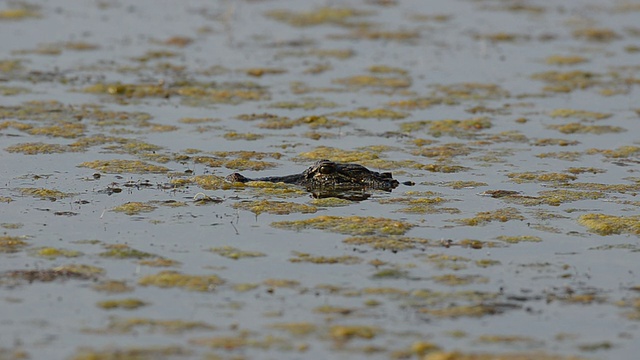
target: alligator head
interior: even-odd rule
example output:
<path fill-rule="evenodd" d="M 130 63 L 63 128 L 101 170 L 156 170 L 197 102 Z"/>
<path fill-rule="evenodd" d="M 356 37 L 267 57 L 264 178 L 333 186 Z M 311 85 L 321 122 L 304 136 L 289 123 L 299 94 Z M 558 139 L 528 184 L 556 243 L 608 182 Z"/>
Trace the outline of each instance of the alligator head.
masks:
<path fill-rule="evenodd" d="M 391 191 L 399 185 L 399 182 L 393 178 L 391 172 L 384 172 L 382 173 L 370 170 L 360 164 L 342 163 L 335 162 L 328 160 L 320 160 L 300 174 L 249 179 L 238 173 L 234 173 L 225 178 L 229 181 L 238 182 L 259 181 L 280 182 L 299 185 L 304 187 L 318 197 L 326 197 L 333 196 L 351 198 L 355 192 L 361 194 L 367 190 L 376 190 Z M 361 200 L 362 194 L 354 197 Z M 341 196 L 339 195 L 352 194 L 347 196 Z"/>

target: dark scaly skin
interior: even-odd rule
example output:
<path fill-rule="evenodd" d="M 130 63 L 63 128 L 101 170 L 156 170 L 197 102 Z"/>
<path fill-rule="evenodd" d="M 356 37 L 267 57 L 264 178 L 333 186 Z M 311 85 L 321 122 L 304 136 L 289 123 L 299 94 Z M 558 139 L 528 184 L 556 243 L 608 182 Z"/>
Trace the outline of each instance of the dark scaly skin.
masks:
<path fill-rule="evenodd" d="M 381 173 L 370 170 L 360 164 L 340 163 L 327 160 L 320 160 L 300 174 L 298 174 L 250 179 L 238 173 L 234 173 L 226 177 L 228 181 L 244 183 L 250 181 L 282 182 L 289 184 L 294 184 L 306 187 L 308 190 L 313 192 L 326 190 L 331 191 L 344 191 L 373 189 L 378 190 L 391 191 L 399 185 L 398 181 L 392 178 L 392 174 L 388 172 Z"/>

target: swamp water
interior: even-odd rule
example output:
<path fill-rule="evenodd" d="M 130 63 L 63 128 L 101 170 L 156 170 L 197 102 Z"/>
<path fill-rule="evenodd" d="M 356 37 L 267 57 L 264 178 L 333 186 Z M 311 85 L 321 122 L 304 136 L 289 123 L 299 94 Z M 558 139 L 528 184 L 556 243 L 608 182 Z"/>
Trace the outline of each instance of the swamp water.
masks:
<path fill-rule="evenodd" d="M 325 358 L 436 359 L 634 359 L 640 348 L 639 214 L 640 110 L 640 3 L 620 1 L 289 1 L 51 1 L 8 1 L 0 4 L 0 302 L 0 359 Z M 415 186 L 401 185 L 392 192 L 368 192 L 365 201 L 314 197 L 296 185 L 226 182 L 223 177 L 237 171 L 249 177 L 293 175 L 324 158 L 342 162 L 356 162 Z"/>

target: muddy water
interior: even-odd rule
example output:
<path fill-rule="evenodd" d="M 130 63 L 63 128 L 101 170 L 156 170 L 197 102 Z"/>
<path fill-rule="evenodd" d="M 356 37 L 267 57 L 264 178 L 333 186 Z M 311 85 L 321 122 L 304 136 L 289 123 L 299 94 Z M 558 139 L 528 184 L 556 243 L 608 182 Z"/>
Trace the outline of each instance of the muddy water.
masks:
<path fill-rule="evenodd" d="M 493 358 L 633 358 L 638 350 L 640 307 L 638 271 L 639 112 L 639 3 L 627 2 L 566 1 L 559 5 L 541 1 L 368 1 L 273 1 L 6 2 L 0 5 L 0 226 L 1 358 L 298 358 Z M 391 193 L 367 190 L 365 200 L 316 199 L 301 187 L 260 183 L 232 184 L 223 178 L 234 171 L 253 178 L 297 173 L 322 158 L 362 164 L 375 171 L 391 171 L 403 184 Z"/>

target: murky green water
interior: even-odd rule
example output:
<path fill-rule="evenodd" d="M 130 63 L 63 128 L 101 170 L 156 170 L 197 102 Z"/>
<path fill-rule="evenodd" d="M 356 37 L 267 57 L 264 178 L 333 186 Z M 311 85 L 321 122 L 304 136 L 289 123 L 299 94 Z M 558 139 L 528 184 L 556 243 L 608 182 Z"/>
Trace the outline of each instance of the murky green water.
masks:
<path fill-rule="evenodd" d="M 504 359 L 633 358 L 638 350 L 640 303 L 638 275 L 640 124 L 638 2 L 567 1 L 560 4 L 541 1 L 299 1 L 8 2 L 0 4 L 0 260 L 1 317 L 0 358 L 110 359 L 115 358 L 349 358 Z M 318 199 L 297 186 L 228 183 L 223 178 L 234 171 L 253 177 L 293 174 L 324 158 L 362 164 L 375 171 L 390 171 L 403 184 L 391 193 L 368 191 L 366 200 Z"/>

